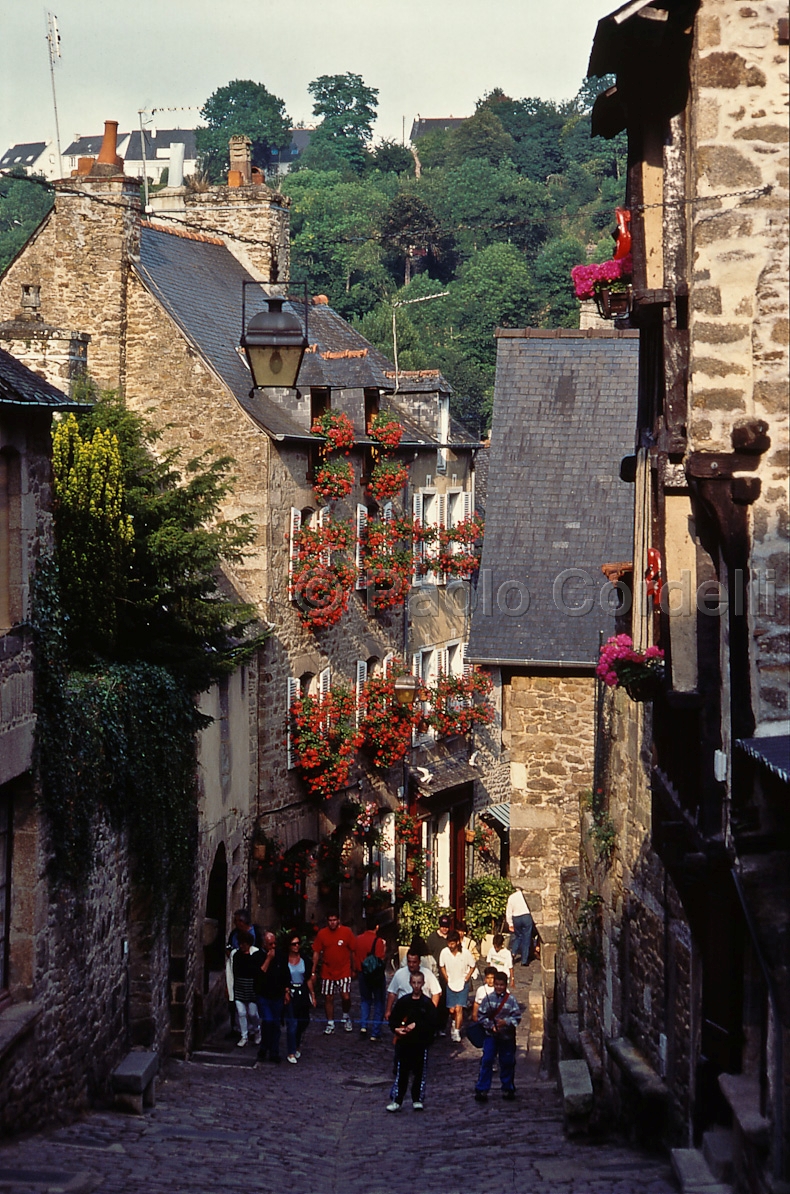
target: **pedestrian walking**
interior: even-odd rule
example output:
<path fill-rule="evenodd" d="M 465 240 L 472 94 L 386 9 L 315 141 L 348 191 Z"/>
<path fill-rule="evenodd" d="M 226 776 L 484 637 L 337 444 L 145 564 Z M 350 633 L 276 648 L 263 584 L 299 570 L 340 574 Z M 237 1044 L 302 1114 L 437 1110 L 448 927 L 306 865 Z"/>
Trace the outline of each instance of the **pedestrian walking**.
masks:
<path fill-rule="evenodd" d="M 521 955 L 521 966 L 529 965 L 531 944 L 534 924 L 533 919 L 522 889 L 517 887 L 508 899 L 506 907 L 505 917 L 509 932 L 512 934 L 509 945 L 514 962 L 517 956 Z"/>
<path fill-rule="evenodd" d="M 470 977 L 475 967 L 474 958 L 468 949 L 462 947 L 459 933 L 452 929 L 447 936 L 447 945 L 440 955 L 440 966 L 446 985 L 446 1004 L 448 1011 L 454 1022 L 451 1031 L 451 1038 L 455 1043 L 460 1041 L 460 1031 L 463 1021 L 463 1012 L 468 1003 Z"/>
<path fill-rule="evenodd" d="M 348 1032 L 354 1031 L 350 1013 L 351 1003 L 350 994 L 352 977 L 355 972 L 354 946 L 355 942 L 354 935 L 348 926 L 341 925 L 337 913 L 330 913 L 327 918 L 327 925 L 317 933 L 313 943 L 313 972 L 318 974 L 320 964 L 321 991 L 324 997 L 327 1023 L 324 1034 L 332 1034 L 335 1028 L 334 1011 L 335 994 L 340 996 L 344 1029 Z"/>
<path fill-rule="evenodd" d="M 505 939 L 503 934 L 494 934 L 492 947 L 488 952 L 485 959 L 486 963 L 497 971 L 502 971 L 506 973 L 510 984 L 514 982 L 513 965 L 513 956 L 510 950 L 505 947 Z"/>
<path fill-rule="evenodd" d="M 494 1060 L 498 1059 L 499 1072 L 503 1098 L 510 1101 L 515 1097 L 516 1028 L 521 1018 L 521 1010 L 514 996 L 508 990 L 506 973 L 499 971 L 494 978 L 494 989 L 486 994 L 473 1011 L 473 1019 L 484 1026 L 486 1034 L 475 1091 L 475 1101 L 486 1102 L 491 1085 Z"/>
<path fill-rule="evenodd" d="M 251 932 L 241 931 L 235 936 L 239 946 L 231 951 L 230 960 L 235 1009 L 238 1020 L 240 1036 L 236 1046 L 241 1047 L 247 1046 L 249 1034 L 252 1033 L 255 1044 L 259 1046 L 261 1042 L 261 1026 L 255 994 L 255 982 L 257 973 L 260 967 L 259 950 L 253 944 L 253 936 Z"/>
<path fill-rule="evenodd" d="M 472 1015 L 472 1019 L 476 1020 L 475 1010 L 487 993 L 494 990 L 494 981 L 497 971 L 496 967 L 491 965 L 487 965 L 484 970 L 484 981 L 477 989 L 475 993 Z"/>
<path fill-rule="evenodd" d="M 386 973 L 385 968 L 386 946 L 377 926 L 356 937 L 354 953 L 360 992 L 360 1036 L 365 1037 L 370 1030 L 370 1041 L 376 1041 L 380 1039 L 384 1017 L 384 1008 L 386 988 Z"/>
<path fill-rule="evenodd" d="M 439 980 L 441 987 L 441 996 L 438 1008 L 438 1031 L 441 1036 L 446 1035 L 446 1029 L 448 1018 L 448 1012 L 446 1002 L 446 983 L 442 974 L 439 960 L 442 952 L 447 946 L 447 938 L 452 925 L 451 917 L 447 914 L 442 914 L 438 920 L 438 928 L 428 936 L 427 947 L 434 960 L 434 972 Z"/>
<path fill-rule="evenodd" d="M 263 933 L 262 948 L 257 956 L 261 960 L 255 980 L 255 990 L 258 1010 L 261 1021 L 262 1038 L 258 1056 L 259 1062 L 267 1059 L 278 1065 L 281 1061 L 279 1049 L 281 1023 L 283 1016 L 285 991 L 288 984 L 288 968 L 284 956 L 276 947 L 276 939 L 273 932 Z"/>
<path fill-rule="evenodd" d="M 404 965 L 396 971 L 387 989 L 387 1001 L 384 1016 L 385 1021 L 389 1021 L 393 1009 L 397 1000 L 410 994 L 412 990 L 410 980 L 413 974 L 422 973 L 424 981 L 424 992 L 434 1005 L 438 1008 L 441 995 L 441 986 L 439 981 L 428 967 L 421 965 L 421 957 L 418 946 L 413 943 L 408 949 Z"/>
<path fill-rule="evenodd" d="M 288 953 L 286 959 L 288 970 L 288 984 L 285 991 L 284 1002 L 284 1017 L 287 1045 L 287 1062 L 296 1065 L 301 1056 L 300 1045 L 309 1023 L 311 1008 L 316 1007 L 312 959 L 310 951 L 303 955 L 301 938 L 295 931 L 289 937 Z"/>
<path fill-rule="evenodd" d="M 418 1111 L 423 1109 L 426 1083 L 428 1052 L 435 1034 L 437 1015 L 433 1002 L 423 993 L 424 975 L 420 970 L 410 975 L 410 993 L 397 1000 L 390 1017 L 390 1027 L 395 1037 L 395 1075 L 387 1111 L 394 1112 L 400 1111 L 411 1078 L 412 1107 Z"/>
<path fill-rule="evenodd" d="M 245 909 L 239 909 L 234 913 L 233 926 L 226 944 L 226 963 L 225 967 L 226 987 L 228 1000 L 229 1030 L 226 1036 L 231 1038 L 235 1035 L 236 1023 L 235 995 L 231 957 L 232 953 L 239 948 L 239 934 L 246 932 L 251 934 L 253 947 L 258 947 L 260 938 L 259 932 L 251 923 L 249 912 Z"/>

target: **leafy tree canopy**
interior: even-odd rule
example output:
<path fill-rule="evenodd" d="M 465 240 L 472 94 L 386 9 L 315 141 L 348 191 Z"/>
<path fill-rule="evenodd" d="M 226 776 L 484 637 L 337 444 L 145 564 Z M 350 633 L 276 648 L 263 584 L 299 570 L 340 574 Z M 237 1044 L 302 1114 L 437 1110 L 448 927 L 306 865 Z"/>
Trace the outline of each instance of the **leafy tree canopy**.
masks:
<path fill-rule="evenodd" d="M 249 635 L 255 610 L 222 593 L 221 561 L 239 562 L 253 537 L 245 519 L 223 520 L 218 510 L 231 485 L 230 459 L 205 455 L 180 465 L 173 451 L 154 457 L 151 448 L 157 436 L 140 416 L 128 410 L 113 393 L 102 393 L 90 411 L 62 422 L 55 438 L 55 535 L 62 601 L 67 618 L 69 649 L 74 661 L 83 664 L 101 660 L 148 662 L 166 667 L 194 692 L 200 691 L 248 657 L 262 638 Z"/>
<path fill-rule="evenodd" d="M 29 238 L 51 209 L 54 201 L 53 192 L 46 186 L 43 177 L 30 179 L 21 171 L 0 177 L 0 272 L 4 269 Z"/>
<path fill-rule="evenodd" d="M 252 140 L 252 162 L 263 169 L 267 166 L 270 149 L 284 150 L 290 142 L 290 122 L 283 100 L 269 92 L 263 84 L 248 80 L 234 80 L 211 95 L 200 112 L 208 127 L 196 131 L 196 142 L 202 165 L 212 182 L 222 181 L 229 167 L 228 141 L 232 135 L 246 135 Z"/>
<path fill-rule="evenodd" d="M 349 71 L 345 74 L 323 75 L 308 84 L 308 90 L 313 98 L 313 114 L 323 118 L 311 141 L 311 146 L 317 141 L 319 147 L 329 144 L 356 169 L 364 168 L 365 161 L 365 150 L 372 139 L 372 126 L 376 116 L 378 90 L 365 85 L 361 75 Z"/>
<path fill-rule="evenodd" d="M 512 139 L 503 126 L 496 113 L 487 107 L 480 107 L 473 116 L 466 120 L 450 134 L 449 164 L 456 166 L 471 158 L 486 160 L 493 165 L 498 165 L 512 154 L 514 145 Z"/>

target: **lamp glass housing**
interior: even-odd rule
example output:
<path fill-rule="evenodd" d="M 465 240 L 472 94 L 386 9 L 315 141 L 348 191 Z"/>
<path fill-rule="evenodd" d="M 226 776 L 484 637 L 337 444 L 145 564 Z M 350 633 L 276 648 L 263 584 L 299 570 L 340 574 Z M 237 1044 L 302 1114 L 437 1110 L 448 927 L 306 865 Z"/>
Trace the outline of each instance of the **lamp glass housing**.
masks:
<path fill-rule="evenodd" d="M 396 699 L 398 703 L 404 706 L 412 704 L 416 698 L 419 688 L 419 682 L 416 676 L 409 675 L 401 675 L 396 678 L 394 682 L 394 690 Z"/>
<path fill-rule="evenodd" d="M 279 387 L 294 388 L 307 344 L 307 340 L 297 317 L 291 313 L 283 311 L 283 298 L 268 298 L 268 309 L 253 316 L 241 338 L 241 344 L 249 365 L 255 388 Z"/>

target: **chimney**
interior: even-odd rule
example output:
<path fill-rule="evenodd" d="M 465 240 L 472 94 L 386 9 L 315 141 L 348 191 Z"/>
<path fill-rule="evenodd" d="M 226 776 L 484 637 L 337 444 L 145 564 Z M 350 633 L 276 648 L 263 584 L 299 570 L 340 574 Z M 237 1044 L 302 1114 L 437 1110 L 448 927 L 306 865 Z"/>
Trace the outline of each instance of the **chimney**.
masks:
<path fill-rule="evenodd" d="M 183 186 L 183 174 L 185 151 L 185 144 L 181 142 L 170 143 L 168 179 L 168 187 L 172 188 Z"/>
<path fill-rule="evenodd" d="M 229 158 L 230 166 L 228 184 L 230 186 L 250 185 L 252 178 L 251 147 L 251 140 L 246 136 L 231 136 L 229 143 Z M 240 175 L 240 181 L 231 180 L 231 175 Z"/>
<path fill-rule="evenodd" d="M 102 145 L 97 159 L 90 172 L 93 176 L 110 177 L 123 173 L 123 160 L 117 154 L 117 141 L 118 121 L 105 121 L 105 127 Z"/>

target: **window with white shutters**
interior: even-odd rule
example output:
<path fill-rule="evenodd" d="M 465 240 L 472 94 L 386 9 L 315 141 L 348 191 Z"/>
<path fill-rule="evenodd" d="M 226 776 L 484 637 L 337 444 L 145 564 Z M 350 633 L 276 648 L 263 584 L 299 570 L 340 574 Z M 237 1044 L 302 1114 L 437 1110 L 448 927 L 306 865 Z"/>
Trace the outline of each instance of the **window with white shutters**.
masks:
<path fill-rule="evenodd" d="M 446 494 L 442 493 L 437 495 L 437 528 L 441 530 L 447 526 L 447 498 Z M 435 583 L 442 585 L 446 584 L 446 574 L 442 571 L 438 571 L 434 573 Z M 440 544 L 437 537 L 437 541 L 434 547 L 434 555 L 438 557 L 440 548 Z"/>
<path fill-rule="evenodd" d="M 422 578 L 421 566 L 423 558 L 424 548 L 424 544 L 414 539 L 412 548 L 413 556 L 413 570 L 412 583 L 416 585 L 420 583 Z M 416 528 L 420 528 L 424 525 L 423 520 L 423 494 L 414 494 L 412 500 L 412 516 Z"/>
<path fill-rule="evenodd" d="M 463 507 L 463 516 L 465 520 L 472 517 L 473 511 L 473 493 L 470 491 L 465 491 L 463 495 L 464 504 Z"/>
<path fill-rule="evenodd" d="M 468 644 L 464 642 L 461 646 L 461 652 L 463 664 L 463 676 L 467 678 L 471 677 L 473 670 L 473 665 L 467 660 L 467 654 Z"/>
<path fill-rule="evenodd" d="M 363 712 L 363 707 L 364 691 L 368 676 L 368 665 L 366 661 L 362 660 L 357 660 L 356 665 L 356 724 L 359 725 Z"/>
<path fill-rule="evenodd" d="M 318 526 L 322 529 L 329 526 L 331 518 L 331 510 L 329 506 L 324 506 L 318 513 Z M 327 567 L 331 566 L 331 548 L 326 547 L 321 551 L 320 560 L 322 566 Z"/>
<path fill-rule="evenodd" d="M 359 503 L 356 508 L 356 533 L 355 562 L 357 570 L 356 589 L 361 590 L 367 588 L 367 576 L 366 571 L 363 567 L 363 552 L 367 534 L 368 512 L 367 507 Z"/>
<path fill-rule="evenodd" d="M 299 678 L 289 677 L 287 681 L 287 730 L 286 739 L 287 767 L 290 770 L 295 768 L 297 760 L 292 740 L 293 730 L 293 722 L 292 707 L 295 701 L 300 698 L 301 690 Z"/>
<path fill-rule="evenodd" d="M 290 516 L 289 539 L 289 599 L 293 600 L 294 596 L 293 587 L 293 578 L 296 559 L 296 539 L 301 529 L 302 521 L 302 515 L 299 509 L 291 507 Z"/>
<path fill-rule="evenodd" d="M 321 700 L 324 700 L 329 694 L 331 690 L 331 670 L 328 666 L 319 673 L 319 691 Z"/>

